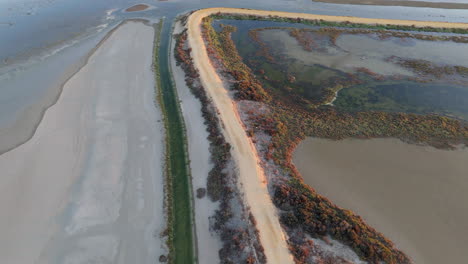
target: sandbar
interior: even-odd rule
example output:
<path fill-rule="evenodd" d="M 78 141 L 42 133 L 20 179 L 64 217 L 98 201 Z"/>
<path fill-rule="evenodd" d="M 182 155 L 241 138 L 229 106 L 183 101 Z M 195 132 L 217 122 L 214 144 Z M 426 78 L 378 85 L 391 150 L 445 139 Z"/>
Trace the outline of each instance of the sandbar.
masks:
<path fill-rule="evenodd" d="M 128 12 L 132 12 L 143 11 L 149 8 L 149 6 L 145 4 L 139 4 L 135 5 L 126 9 L 125 11 Z"/>

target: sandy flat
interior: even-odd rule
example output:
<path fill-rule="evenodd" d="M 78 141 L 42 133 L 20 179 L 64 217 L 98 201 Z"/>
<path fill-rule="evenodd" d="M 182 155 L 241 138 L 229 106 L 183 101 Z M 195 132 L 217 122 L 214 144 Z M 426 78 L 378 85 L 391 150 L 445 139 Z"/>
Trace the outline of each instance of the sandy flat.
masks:
<path fill-rule="evenodd" d="M 188 22 L 188 37 L 189 43 L 192 48 L 192 54 L 196 68 L 200 71 L 200 78 L 207 92 L 219 110 L 219 115 L 225 126 L 224 133 L 227 141 L 233 146 L 232 155 L 238 167 L 242 188 L 245 193 L 246 202 L 250 207 L 251 211 L 257 222 L 261 242 L 265 250 L 265 254 L 269 263 L 278 263 L 282 264 L 293 263 L 293 259 L 288 249 L 284 232 L 280 226 L 276 210 L 269 195 L 264 174 L 258 163 L 258 159 L 255 148 L 246 134 L 243 126 L 231 99 L 223 85 L 221 80 L 211 64 L 206 51 L 205 45 L 201 36 L 201 30 L 200 25 L 201 19 L 215 9 L 210 9 L 210 11 L 205 10 L 197 11 L 190 16 Z"/>
<path fill-rule="evenodd" d="M 389 238 L 418 264 L 465 263 L 468 258 L 468 196 L 468 149 L 449 151 L 420 146 L 410 145 L 394 139 L 351 140 L 333 141 L 323 139 L 309 138 L 300 144 L 294 154 L 293 160 L 307 183 L 339 206 L 352 210 L 363 217 L 365 221 Z"/>
<path fill-rule="evenodd" d="M 198 188 L 206 188 L 208 174 L 213 165 L 210 160 L 208 134 L 203 116 L 201 112 L 201 103 L 191 92 L 185 83 L 185 72 L 178 66 L 176 66 L 175 59 L 172 53 L 174 49 L 175 41 L 173 41 L 171 48 L 171 63 L 172 71 L 177 90 L 186 127 L 190 165 L 192 180 L 192 185 L 194 196 L 194 209 L 198 252 L 197 256 L 200 264 L 216 264 L 220 262 L 218 251 L 222 248 L 222 243 L 218 235 L 210 231 L 210 224 L 209 217 L 214 215 L 215 211 L 218 207 L 218 202 L 214 203 L 206 196 L 201 199 L 196 198 L 196 192 Z M 180 33 L 181 26 L 177 23 L 173 33 Z"/>
<path fill-rule="evenodd" d="M 162 127 L 158 121 L 161 117 L 154 105 L 154 77 L 151 71 L 152 47 L 154 32 L 152 28 L 141 23 L 129 22 L 118 28 L 91 56 L 87 64 L 65 84 L 62 94 L 57 103 L 48 109 L 34 136 L 27 142 L 19 147 L 0 156 L 0 209 L 4 217 L 0 217 L 0 255 L 3 263 L 15 264 L 36 263 L 153 263 L 163 251 L 158 235 L 163 228 L 162 187 Z"/>

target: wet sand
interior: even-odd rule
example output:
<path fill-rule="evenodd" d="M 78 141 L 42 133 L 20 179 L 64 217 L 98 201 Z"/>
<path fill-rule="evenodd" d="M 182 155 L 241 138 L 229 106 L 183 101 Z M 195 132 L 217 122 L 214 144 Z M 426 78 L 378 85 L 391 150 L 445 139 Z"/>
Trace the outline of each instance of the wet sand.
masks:
<path fill-rule="evenodd" d="M 128 22 L 119 27 L 104 41 L 90 57 L 86 65 L 65 84 L 57 103 L 47 110 L 33 137 L 22 145 L 0 156 L 0 209 L 4 216 L 0 218 L 0 254 L 2 262 L 12 264 L 41 263 L 154 263 L 165 250 L 158 234 L 164 229 L 162 164 L 163 154 L 163 136 L 160 111 L 154 106 L 154 76 L 151 70 L 154 31 L 152 27 L 136 22 Z"/>
<path fill-rule="evenodd" d="M 454 9 L 468 9 L 468 3 L 434 2 L 422 1 L 400 0 L 311 0 L 315 2 L 320 2 L 338 4 L 366 5 L 394 6 L 419 7 L 431 8 Z"/>
<path fill-rule="evenodd" d="M 309 138 L 299 145 L 293 156 L 294 163 L 303 176 L 305 182 L 338 205 L 351 210 L 363 217 L 365 221 L 389 238 L 418 264 L 464 263 L 468 257 L 468 198 L 468 149 L 449 151 L 429 147 L 406 144 L 396 139 L 351 140 L 333 141 L 323 139 Z"/>

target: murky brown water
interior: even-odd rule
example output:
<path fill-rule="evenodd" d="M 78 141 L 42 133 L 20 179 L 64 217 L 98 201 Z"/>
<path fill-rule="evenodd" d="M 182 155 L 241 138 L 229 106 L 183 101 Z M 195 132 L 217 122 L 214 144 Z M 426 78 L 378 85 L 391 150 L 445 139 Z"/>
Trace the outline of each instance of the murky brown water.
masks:
<path fill-rule="evenodd" d="M 468 149 L 449 151 L 407 144 L 395 139 L 350 140 L 334 141 L 313 138 L 309 138 L 299 145 L 293 157 L 294 163 L 302 174 L 305 182 L 340 206 L 352 210 L 363 217 L 368 223 L 396 243 L 398 247 L 404 251 L 414 259 L 416 264 L 465 263 L 468 257 Z"/>

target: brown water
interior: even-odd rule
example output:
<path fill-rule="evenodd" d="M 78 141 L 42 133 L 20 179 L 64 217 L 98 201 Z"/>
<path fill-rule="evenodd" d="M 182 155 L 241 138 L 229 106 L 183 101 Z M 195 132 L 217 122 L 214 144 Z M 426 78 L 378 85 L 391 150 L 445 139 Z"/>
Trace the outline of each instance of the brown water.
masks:
<path fill-rule="evenodd" d="M 449 151 L 407 144 L 395 139 L 350 140 L 334 141 L 312 138 L 308 138 L 299 145 L 293 157 L 293 161 L 307 183 L 340 206 L 352 210 L 363 217 L 368 223 L 389 238 L 418 264 L 467 263 L 468 255 L 468 148 Z"/>

